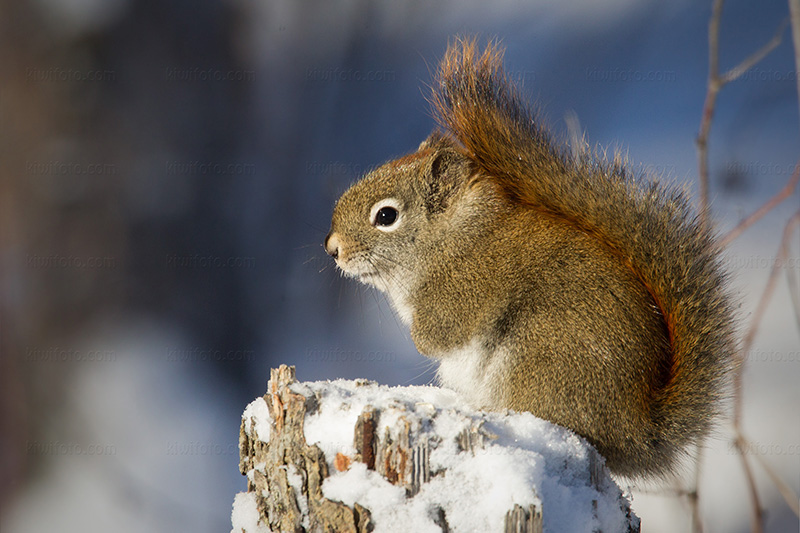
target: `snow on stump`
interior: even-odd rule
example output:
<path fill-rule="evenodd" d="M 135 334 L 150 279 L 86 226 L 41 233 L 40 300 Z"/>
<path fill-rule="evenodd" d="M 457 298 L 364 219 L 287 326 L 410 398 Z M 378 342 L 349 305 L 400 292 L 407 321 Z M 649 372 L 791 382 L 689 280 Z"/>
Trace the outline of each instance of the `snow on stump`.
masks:
<path fill-rule="evenodd" d="M 363 380 L 296 383 L 294 366 L 272 369 L 267 395 L 250 403 L 243 413 L 240 434 L 240 471 L 247 476 L 247 492 L 236 494 L 232 515 L 233 533 L 259 533 L 272 531 L 387 532 L 639 532 L 639 523 L 626 498 L 610 477 L 598 452 L 574 433 L 526 413 L 485 413 L 468 408 L 453 391 L 432 387 L 387 387 Z"/>

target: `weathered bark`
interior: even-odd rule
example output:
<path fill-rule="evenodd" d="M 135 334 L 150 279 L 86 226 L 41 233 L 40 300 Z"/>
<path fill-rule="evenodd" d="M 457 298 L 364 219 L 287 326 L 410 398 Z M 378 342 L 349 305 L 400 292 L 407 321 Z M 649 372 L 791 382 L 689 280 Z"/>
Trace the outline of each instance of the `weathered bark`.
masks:
<path fill-rule="evenodd" d="M 240 471 L 248 476 L 248 491 L 255 493 L 262 522 L 275 531 L 304 532 L 348 532 L 359 533 L 372 531 L 374 526 L 369 510 L 357 504 L 352 507 L 325 498 L 321 489 L 323 481 L 329 475 L 328 462 L 318 446 L 306 444 L 304 433 L 305 415 L 314 413 L 318 407 L 317 397 L 311 392 L 306 396 L 292 391 L 289 386 L 296 381 L 294 367 L 283 366 L 272 370 L 268 393 L 263 397 L 270 409 L 271 426 L 269 442 L 259 439 L 251 421 L 243 420 L 240 431 Z M 431 470 L 430 451 L 442 440 L 424 433 L 401 415 L 392 427 L 385 427 L 382 435 L 379 429 L 380 409 L 367 406 L 359 416 L 353 430 L 353 442 L 356 452 L 352 457 L 339 453 L 331 462 L 337 470 L 345 471 L 355 462 L 360 462 L 380 474 L 391 483 L 404 488 L 409 498 L 417 494 L 425 483 L 445 472 Z M 506 514 L 505 532 L 542 532 L 542 510 L 534 504 L 524 508 L 517 505 Z M 495 437 L 479 426 L 465 429 L 456 439 L 459 450 L 474 453 Z M 590 461 L 589 479 L 596 487 L 603 474 L 602 463 L 598 459 Z M 431 519 L 445 532 L 450 530 L 444 509 L 436 508 Z M 628 531 L 638 532 L 638 520 L 633 518 Z"/>
<path fill-rule="evenodd" d="M 369 511 L 358 506 L 351 508 L 341 503 L 328 500 L 323 497 L 321 488 L 323 480 L 328 476 L 328 466 L 321 450 L 315 445 L 309 446 L 305 441 L 303 427 L 306 412 L 316 409 L 314 397 L 309 398 L 293 393 L 287 386 L 295 381 L 295 368 L 283 365 L 278 369 L 272 369 L 268 393 L 263 397 L 270 408 L 270 413 L 273 424 L 269 442 L 262 441 L 247 432 L 245 420 L 240 427 L 240 470 L 244 475 L 252 471 L 252 479 L 248 479 L 248 491 L 256 494 L 262 521 L 274 531 L 301 532 L 307 531 L 360 533 L 372 531 Z M 306 512 L 304 525 L 304 514 L 299 502 L 305 502 Z M 299 479 L 300 483 L 290 483 L 289 476 Z M 264 464 L 263 471 L 257 466 Z"/>

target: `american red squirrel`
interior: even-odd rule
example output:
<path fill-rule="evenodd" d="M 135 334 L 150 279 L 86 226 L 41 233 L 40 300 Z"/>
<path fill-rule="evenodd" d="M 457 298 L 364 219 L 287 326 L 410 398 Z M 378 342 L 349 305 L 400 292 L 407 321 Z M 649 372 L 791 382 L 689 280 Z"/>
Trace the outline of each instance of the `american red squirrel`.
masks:
<path fill-rule="evenodd" d="M 462 39 L 450 46 L 439 67 L 430 102 L 442 131 L 433 133 L 416 151 L 371 171 L 342 195 L 335 207 L 325 247 L 343 273 L 386 292 L 400 318 L 409 325 L 418 351 L 439 361 L 439 382 L 461 393 L 477 408 L 525 410 L 578 432 L 598 449 L 613 472 L 630 477 L 657 477 L 672 471 L 685 450 L 708 434 L 723 394 L 735 347 L 734 321 L 718 248 L 711 231 L 701 225 L 684 194 L 644 176 L 634 182 L 626 164 L 588 155 L 576 157 L 554 143 L 504 74 L 501 47 L 491 43 L 481 52 L 474 40 Z"/>

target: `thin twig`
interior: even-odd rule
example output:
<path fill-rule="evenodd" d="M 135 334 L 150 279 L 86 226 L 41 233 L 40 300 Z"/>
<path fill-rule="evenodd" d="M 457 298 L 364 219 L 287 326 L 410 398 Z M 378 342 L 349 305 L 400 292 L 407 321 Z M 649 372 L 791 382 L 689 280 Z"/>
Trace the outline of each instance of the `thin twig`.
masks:
<path fill-rule="evenodd" d="M 787 24 L 787 20 L 782 22 L 772 39 L 758 50 L 746 58 L 737 65 L 723 74 L 719 75 L 719 27 L 724 0 L 714 0 L 712 8 L 712 14 L 709 24 L 709 75 L 707 91 L 702 114 L 700 128 L 696 141 L 698 156 L 700 191 L 700 211 L 701 223 L 708 228 L 709 207 L 708 139 L 718 93 L 723 86 L 739 77 L 762 60 L 781 43 L 783 33 Z"/>
<path fill-rule="evenodd" d="M 708 154 L 707 145 L 717 94 L 721 86 L 719 80 L 718 65 L 719 27 L 724 0 L 714 0 L 712 8 L 712 14 L 709 24 L 709 72 L 708 85 L 702 113 L 700 128 L 696 141 L 698 151 L 700 191 L 700 210 L 701 222 L 706 228 L 708 222 L 709 194 Z"/>
<path fill-rule="evenodd" d="M 784 229 L 780 245 L 774 261 L 772 269 L 765 288 L 759 301 L 755 311 L 749 328 L 746 335 L 743 340 L 740 352 L 740 364 L 737 369 L 738 381 L 741 381 L 741 374 L 743 371 L 743 364 L 747 353 L 752 345 L 754 339 L 767 306 L 775 289 L 780 271 L 783 266 L 784 260 L 788 253 L 789 241 L 795 226 L 800 225 L 800 209 L 788 221 Z M 737 407 L 734 413 L 735 419 L 741 417 L 741 398 L 737 398 Z"/>
<path fill-rule="evenodd" d="M 790 16 L 794 48 L 795 62 L 795 73 L 800 72 L 800 0 L 789 0 Z M 800 292 L 796 278 L 792 275 L 791 271 L 787 270 L 787 277 L 790 288 L 790 295 L 799 329 L 800 327 Z M 798 103 L 800 103 L 800 77 L 796 77 L 798 95 Z"/>
<path fill-rule="evenodd" d="M 740 63 L 720 76 L 720 80 L 723 86 L 737 79 L 741 76 L 748 70 L 765 58 L 769 53 L 782 43 L 782 36 L 790 20 L 785 18 L 781 23 L 770 41 L 761 48 L 746 58 Z"/>
<path fill-rule="evenodd" d="M 724 247 L 734 240 L 749 227 L 760 219 L 793 193 L 800 179 L 800 161 L 795 166 L 794 172 L 783 189 L 752 214 L 743 220 L 731 231 L 718 241 L 720 247 Z"/>
<path fill-rule="evenodd" d="M 764 512 L 760 502 L 753 474 L 746 455 L 747 445 L 748 444 L 745 438 L 741 433 L 741 428 L 735 422 L 736 435 L 735 446 L 738 450 L 747 481 L 750 497 L 753 504 L 754 511 L 751 524 L 751 531 L 754 533 L 763 533 L 763 518 Z"/>
<path fill-rule="evenodd" d="M 702 442 L 697 449 L 697 454 L 695 460 L 695 467 L 693 483 L 693 489 L 689 494 L 690 505 L 692 512 L 693 533 L 702 533 L 703 529 L 700 513 L 699 497 L 699 482 L 701 477 L 704 446 Z"/>
<path fill-rule="evenodd" d="M 795 73 L 800 72 L 800 0 L 789 0 L 790 17 L 793 37 L 795 61 Z M 800 102 L 800 76 L 797 78 L 798 102 Z"/>
<path fill-rule="evenodd" d="M 746 440 L 742 431 L 742 379 L 746 359 L 767 307 L 777 284 L 778 277 L 788 250 L 789 241 L 795 225 L 800 224 L 800 211 L 798 211 L 789 220 L 785 227 L 779 248 L 765 288 L 758 303 L 746 335 L 743 340 L 734 374 L 734 382 L 735 390 L 733 423 L 736 435 L 736 447 L 740 454 L 743 468 L 747 479 L 748 487 L 753 509 L 752 532 L 757 533 L 762 532 L 763 509 L 760 502 L 753 475 L 745 454 L 745 448 Z"/>
<path fill-rule="evenodd" d="M 719 71 L 719 29 L 724 0 L 713 0 L 712 13 L 709 23 L 709 77 L 697 141 L 700 190 L 700 223 L 708 228 L 710 206 L 709 193 L 708 139 L 714 113 L 717 96 L 723 86 L 738 78 L 763 59 L 781 43 L 787 22 L 782 22 L 771 40 L 737 65 L 720 76 Z M 752 531 L 758 533 L 763 531 L 763 511 L 752 471 L 746 455 L 746 440 L 742 432 L 742 378 L 746 355 L 749 351 L 765 311 L 774 291 L 778 274 L 788 249 L 788 240 L 794 226 L 800 222 L 800 211 L 787 223 L 775 263 L 755 312 L 749 329 L 742 343 L 734 373 L 734 414 L 733 423 L 736 437 L 735 444 L 741 459 L 753 508 Z M 720 243 L 723 248 L 792 193 L 800 176 L 799 162 L 792 177 L 782 191 L 735 227 Z M 792 23 L 797 71 L 800 71 L 800 0 L 789 0 L 792 12 Z M 696 467 L 694 492 L 689 494 L 696 500 L 691 500 L 693 512 L 693 526 L 697 532 L 702 527 L 697 514 L 697 490 L 700 473 L 699 461 Z M 798 96 L 800 100 L 800 80 L 798 80 Z"/>
<path fill-rule="evenodd" d="M 734 375 L 735 395 L 733 421 L 736 428 L 740 426 L 742 415 L 742 399 L 741 395 L 742 377 L 747 356 L 759 327 L 762 318 L 776 286 L 779 273 L 783 265 L 784 259 L 788 252 L 789 241 L 795 225 L 800 224 L 800 210 L 790 218 L 785 227 L 779 248 L 765 288 L 755 310 L 748 330 L 742 342 Z"/>
<path fill-rule="evenodd" d="M 798 502 L 798 495 L 780 478 L 763 458 L 759 455 L 755 454 L 756 459 L 769 476 L 776 486 L 790 508 L 799 518 L 800 516 L 800 505 Z"/>
<path fill-rule="evenodd" d="M 787 284 L 789 288 L 790 301 L 791 301 L 797 325 L 798 331 L 800 331 L 800 283 L 797 281 L 800 276 L 800 270 L 796 269 L 786 269 Z"/>
<path fill-rule="evenodd" d="M 719 40 L 719 27 L 724 0 L 714 0 L 709 28 L 709 80 L 699 134 L 697 140 L 701 193 L 701 222 L 707 224 L 709 212 L 709 183 L 707 143 L 718 93 L 723 86 L 738 78 L 763 59 L 781 43 L 786 26 L 786 20 L 781 24 L 772 39 L 760 49 L 720 76 L 718 62 Z M 741 391 L 745 356 L 749 351 L 765 310 L 774 290 L 780 268 L 788 246 L 788 238 L 795 223 L 796 216 L 791 219 L 784 232 L 784 237 L 766 287 L 759 302 L 749 329 L 743 342 L 734 376 L 735 389 L 734 424 L 737 435 L 736 445 L 742 455 L 742 462 L 748 482 L 748 486 L 754 510 L 753 525 L 753 532 L 761 531 L 762 510 L 751 469 L 742 447 L 744 439 L 741 433 L 742 396 Z M 745 219 L 720 242 L 720 246 L 725 246 L 791 194 L 800 178 L 800 164 L 798 164 L 792 177 L 782 191 L 754 213 Z"/>

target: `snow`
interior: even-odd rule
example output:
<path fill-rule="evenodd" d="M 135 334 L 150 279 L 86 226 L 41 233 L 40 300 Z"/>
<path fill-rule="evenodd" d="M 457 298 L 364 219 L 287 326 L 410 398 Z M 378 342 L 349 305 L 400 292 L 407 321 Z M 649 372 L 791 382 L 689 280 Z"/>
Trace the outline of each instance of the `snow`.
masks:
<path fill-rule="evenodd" d="M 258 522 L 259 516 L 255 494 L 251 493 L 238 493 L 235 497 L 233 505 L 232 516 L 232 533 L 238 533 L 242 532 L 253 533 L 270 533 L 271 530 L 266 526 Z"/>
<path fill-rule="evenodd" d="M 347 471 L 339 473 L 327 479 L 323 485 L 323 493 L 329 499 L 340 501 L 351 507 L 356 502 L 369 509 L 403 508 L 405 497 L 405 491 L 402 487 L 391 484 L 379 474 L 372 470 L 368 470 L 364 463 L 354 463 Z"/>
<path fill-rule="evenodd" d="M 270 438 L 269 408 L 263 397 L 258 397 L 248 405 L 242 415 L 245 425 L 245 431 L 250 433 L 253 428 L 253 424 L 255 424 L 255 435 L 262 441 L 268 442 Z"/>
<path fill-rule="evenodd" d="M 304 431 L 308 444 L 317 444 L 326 456 L 331 474 L 322 485 L 324 497 L 352 506 L 356 502 L 370 510 L 376 532 L 441 532 L 435 520 L 441 508 L 452 531 L 502 531 L 506 514 L 516 503 L 526 509 L 532 503 L 542 509 L 544 531 L 623 531 L 626 520 L 625 498 L 605 470 L 596 487 L 589 479 L 591 446 L 571 431 L 525 413 L 476 411 L 464 403 L 454 391 L 433 387 L 389 387 L 363 381 L 335 381 L 296 383 L 290 386 L 295 393 L 317 396 L 317 410 L 306 414 Z M 435 474 L 413 497 L 407 497 L 404 488 L 393 484 L 362 463 L 355 462 L 344 472 L 338 472 L 333 463 L 337 453 L 354 456 L 353 432 L 358 416 L 368 407 L 379 410 L 376 435 L 396 434 L 402 418 L 430 442 L 430 467 Z M 269 425 L 267 410 L 256 406 L 257 400 L 248 406 L 243 416 L 260 429 Z M 466 431 L 483 436 L 483 444 L 470 451 L 460 450 L 456 439 Z M 234 504 L 234 523 L 242 523 L 244 519 L 236 516 L 238 506 L 243 514 L 246 510 L 243 504 Z"/>
<path fill-rule="evenodd" d="M 289 484 L 294 490 L 299 509 L 303 517 L 302 525 L 307 531 L 309 528 L 310 523 L 308 514 L 309 512 L 308 497 L 303 491 L 303 477 L 293 464 L 288 464 L 286 467 L 286 475 Z"/>

